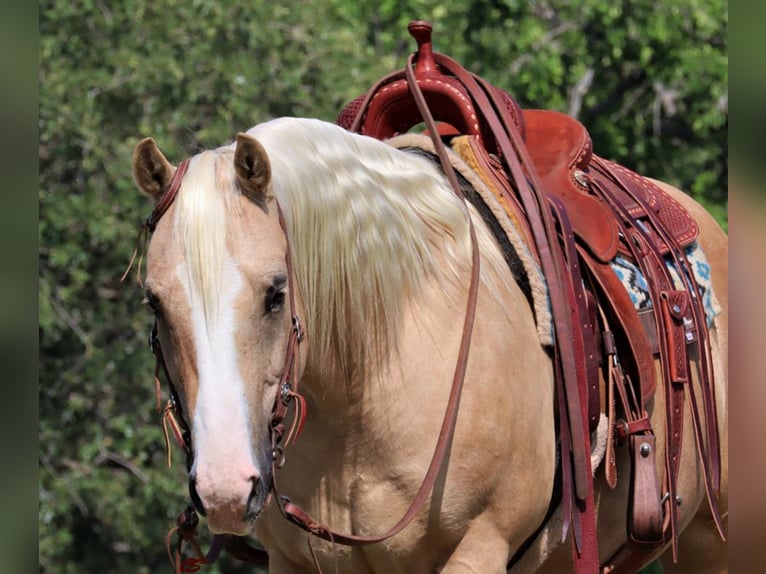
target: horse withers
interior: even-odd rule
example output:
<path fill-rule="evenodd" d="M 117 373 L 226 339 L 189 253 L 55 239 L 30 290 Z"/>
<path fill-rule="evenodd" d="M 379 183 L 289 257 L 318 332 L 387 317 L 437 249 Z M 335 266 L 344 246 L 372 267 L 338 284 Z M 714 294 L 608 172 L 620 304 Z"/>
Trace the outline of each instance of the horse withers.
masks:
<path fill-rule="evenodd" d="M 191 435 L 189 481 L 192 498 L 212 533 L 256 537 L 268 551 L 270 572 L 313 572 L 317 566 L 342 572 L 501 572 L 520 547 L 528 546 L 513 572 L 559 572 L 571 570 L 571 549 L 562 541 L 556 513 L 546 521 L 557 470 L 554 376 L 550 349 L 542 338 L 533 305 L 510 271 L 500 246 L 476 210 L 461 203 L 439 170 L 430 160 L 318 120 L 284 118 L 255 126 L 231 144 L 193 156 L 180 173 L 148 138 L 136 147 L 133 166 L 137 186 L 156 202 L 144 287 L 155 314 L 159 345 Z M 441 429 L 462 344 L 474 245 L 481 256 L 475 319 L 456 421 L 424 507 L 401 533 L 372 545 L 346 546 L 308 536 L 281 515 L 282 501 L 273 494 L 285 495 L 331 529 L 362 536 L 384 533 L 410 506 L 425 478 Z M 693 213 L 701 228 L 699 243 L 711 264 L 712 284 L 722 309 L 711 333 L 725 471 L 726 465 L 727 238 L 710 216 L 682 192 L 662 186 Z M 611 490 L 595 470 L 600 560 L 610 557 L 623 543 L 628 479 Z M 704 522 L 704 489 L 692 442 L 682 451 L 678 495 L 682 498 L 681 527 Z M 276 436 L 284 426 L 273 422 L 285 395 L 302 396 L 303 434 L 287 448 L 285 466 L 275 474 Z M 664 428 L 660 395 L 648 406 L 661 450 Z M 724 471 L 720 506 L 725 513 L 727 481 Z M 724 545 L 705 567 L 719 567 Z M 474 222 L 475 244 L 471 239 L 468 217 Z"/>

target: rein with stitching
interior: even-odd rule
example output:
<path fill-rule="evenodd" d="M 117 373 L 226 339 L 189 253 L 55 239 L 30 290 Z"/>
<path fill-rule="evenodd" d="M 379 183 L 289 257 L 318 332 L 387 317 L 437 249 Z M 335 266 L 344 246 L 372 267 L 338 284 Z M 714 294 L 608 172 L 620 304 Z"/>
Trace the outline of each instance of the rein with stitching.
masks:
<path fill-rule="evenodd" d="M 466 215 L 470 233 L 472 253 L 472 270 L 460 347 L 447 406 L 435 449 L 427 471 L 414 499 L 405 513 L 398 522 L 383 534 L 370 536 L 337 533 L 315 520 L 301 508 L 290 502 L 285 502 L 281 508 L 286 517 L 309 533 L 331 542 L 351 546 L 373 544 L 387 539 L 397 534 L 407 526 L 420 511 L 432 490 L 439 472 L 443 464 L 456 424 L 457 416 L 467 365 L 471 339 L 477 306 L 480 269 L 480 259 L 474 226 L 462 191 L 443 144 L 438 134 L 438 129 L 414 75 L 413 66 L 413 55 L 409 56 L 406 69 L 408 82 L 413 96 L 423 117 L 446 175 L 456 194 L 466 208 Z"/>

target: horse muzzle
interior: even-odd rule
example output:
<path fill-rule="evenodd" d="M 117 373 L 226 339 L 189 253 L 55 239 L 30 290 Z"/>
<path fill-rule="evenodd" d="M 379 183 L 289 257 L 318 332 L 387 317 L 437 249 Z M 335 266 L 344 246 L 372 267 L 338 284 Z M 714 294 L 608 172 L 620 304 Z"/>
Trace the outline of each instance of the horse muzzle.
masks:
<path fill-rule="evenodd" d="M 201 468 L 189 475 L 189 490 L 192 502 L 199 513 L 206 518 L 209 530 L 215 534 L 232 534 L 240 536 L 248 535 L 252 529 L 253 523 L 266 508 L 270 500 L 272 478 L 270 468 L 265 475 L 261 475 L 254 466 L 244 465 L 231 471 L 224 470 L 215 474 L 205 473 Z"/>

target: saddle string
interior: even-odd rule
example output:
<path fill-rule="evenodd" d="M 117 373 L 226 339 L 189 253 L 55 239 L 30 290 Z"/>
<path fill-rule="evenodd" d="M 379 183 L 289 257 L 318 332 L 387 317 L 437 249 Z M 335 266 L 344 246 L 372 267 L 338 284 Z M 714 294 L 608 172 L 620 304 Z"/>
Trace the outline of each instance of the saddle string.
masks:
<path fill-rule="evenodd" d="M 694 278 L 694 273 L 686 253 L 673 239 L 656 219 L 650 207 L 639 197 L 634 194 L 630 194 L 629 188 L 613 170 L 603 170 L 613 179 L 644 209 L 654 229 L 669 248 L 669 254 L 681 280 L 683 286 L 694 300 L 701 301 L 702 297 L 701 289 Z M 689 305 L 692 316 L 692 320 L 700 348 L 700 367 L 704 384 L 709 390 L 709 404 L 705 406 L 711 410 L 705 416 L 710 416 L 710 420 L 717 420 L 715 393 L 715 387 L 712 383 L 714 376 L 712 365 L 710 343 L 707 330 L 704 326 L 706 321 L 701 305 Z M 713 425 L 709 428 L 712 432 L 710 438 L 710 449 L 716 454 L 713 466 L 713 473 L 715 477 L 713 481 L 716 491 L 720 490 L 720 441 L 717 425 Z M 596 165 L 602 168 L 601 161 L 597 159 Z"/>
<path fill-rule="evenodd" d="M 676 489 L 678 474 L 678 453 L 674 452 L 677 447 L 670 441 L 675 432 L 677 437 L 676 445 L 680 444 L 683 427 L 678 415 L 683 409 L 683 390 L 675 387 L 667 352 L 660 352 L 660 362 L 664 381 L 666 408 L 666 442 L 665 471 L 663 475 L 663 491 L 669 494 L 664 504 L 664 519 L 660 536 L 664 538 L 668 535 L 668 526 L 674 554 L 677 552 L 678 510 L 676 502 Z M 645 236 L 644 230 L 634 224 L 629 214 L 624 212 L 622 206 L 611 195 L 606 188 L 593 180 L 592 185 L 611 205 L 616 214 L 621 217 L 625 231 L 627 245 L 634 261 L 653 272 L 645 273 L 653 307 L 656 324 L 663 325 L 661 294 L 670 288 L 663 264 L 656 261 L 656 255 L 651 248 L 651 243 Z M 664 328 L 657 328 L 659 348 L 665 350 L 671 345 L 670 336 Z M 617 182 L 623 189 L 629 187 Z"/>
<path fill-rule="evenodd" d="M 629 441 L 634 467 L 631 477 L 635 476 L 636 451 L 646 443 L 650 454 L 654 443 L 654 434 L 643 406 L 642 393 L 631 380 L 629 374 L 623 370 L 618 358 L 614 333 L 609 328 L 603 305 L 599 304 L 603 324 L 607 326 L 603 334 L 605 343 L 604 348 L 609 363 L 607 372 L 608 396 L 608 418 L 611 437 L 607 446 L 605 473 L 608 485 L 614 489 L 617 480 L 613 440 Z M 673 529 L 673 523 L 677 514 L 676 503 L 668 507 L 668 501 L 675 501 L 675 483 L 671 483 L 666 463 L 662 489 L 667 495 L 662 498 L 656 480 L 645 479 L 639 484 L 633 484 L 630 488 L 636 491 L 631 500 L 655 501 L 656 505 L 646 504 L 631 507 L 628 516 L 628 529 L 632 543 L 626 543 L 605 562 L 605 569 L 616 572 L 634 572 L 643 566 L 646 560 L 646 551 L 661 545 L 670 539 L 666 537 Z M 628 239 L 625 243 L 634 260 L 640 263 L 650 258 L 641 241 L 630 233 L 633 223 L 630 214 L 625 213 L 621 234 Z M 660 276 L 654 277 L 658 272 L 645 268 L 643 272 L 648 275 L 647 282 L 661 282 Z M 625 420 L 615 421 L 616 397 L 622 407 Z M 664 348 L 666 336 L 665 329 L 660 327 L 657 334 L 660 348 Z M 591 179 L 590 186 L 595 192 L 600 190 L 599 184 Z M 608 298 L 605 285 L 598 280 L 604 296 Z M 580 254 L 587 259 L 588 254 L 582 249 Z M 656 302 L 654 285 L 651 291 Z M 663 379 L 668 380 L 664 370 L 663 364 Z M 616 211 L 618 218 L 624 215 Z M 663 325 L 657 317 L 657 325 Z M 594 273 L 593 278 L 598 279 L 598 275 Z M 651 472 L 650 477 L 656 476 Z"/>
<path fill-rule="evenodd" d="M 568 444 L 562 443 L 568 451 L 561 455 L 573 462 L 574 498 L 567 498 L 573 511 L 585 526 L 588 535 L 583 551 L 572 550 L 578 572 L 594 571 L 598 568 L 595 531 L 595 514 L 590 467 L 590 445 L 581 413 L 579 392 L 580 378 L 586 372 L 583 356 L 575 353 L 575 339 L 582 336 L 575 324 L 574 310 L 569 306 L 565 291 L 557 286 L 564 286 L 571 290 L 571 277 L 563 270 L 565 260 L 557 241 L 553 218 L 547 207 L 536 170 L 516 126 L 500 110 L 504 109 L 487 82 L 464 69 L 452 59 L 441 54 L 433 54 L 437 63 L 461 81 L 490 127 L 516 188 L 527 216 L 546 281 L 555 288 L 549 289 L 549 294 L 557 346 L 561 347 L 561 370 L 567 406 L 570 416 L 569 432 L 571 439 Z"/>
<path fill-rule="evenodd" d="M 679 526 L 678 508 L 676 492 L 679 467 L 679 449 L 683 427 L 682 417 L 685 385 L 689 388 L 693 429 L 698 456 L 701 463 L 704 485 L 714 522 L 721 537 L 725 539 L 715 496 L 713 495 L 715 478 L 711 481 L 707 460 L 712 466 L 712 474 L 718 477 L 720 463 L 713 381 L 709 358 L 710 350 L 703 317 L 697 303 L 701 299 L 696 282 L 688 273 L 689 265 L 685 255 L 654 218 L 651 210 L 640 198 L 630 193 L 630 187 L 623 182 L 610 170 L 603 168 L 597 160 L 598 171 L 611 178 L 636 201 L 643 207 L 653 228 L 670 249 L 670 254 L 688 294 L 694 299 L 689 305 L 699 348 L 701 384 L 703 391 L 703 406 L 706 412 L 709 452 L 705 453 L 703 433 L 698 417 L 696 394 L 688 376 L 689 364 L 688 355 L 683 350 L 675 351 L 673 344 L 683 347 L 686 343 L 677 326 L 670 334 L 663 328 L 657 329 L 660 348 L 666 350 L 660 355 L 666 395 L 666 456 L 663 482 L 665 519 L 662 530 L 667 536 L 668 526 L 675 561 L 677 561 Z M 634 223 L 622 204 L 613 197 L 607 189 L 591 178 L 591 184 L 611 205 L 622 221 L 627 236 L 626 242 L 636 262 L 652 268 L 646 275 L 652 299 L 655 303 L 653 307 L 657 325 L 674 325 L 678 322 L 669 313 L 669 295 L 673 290 L 672 281 L 662 256 L 654 244 L 646 235 L 646 231 Z M 673 362 L 682 361 L 683 369 L 679 372 Z M 614 563 L 620 560 L 613 558 L 609 562 Z"/>

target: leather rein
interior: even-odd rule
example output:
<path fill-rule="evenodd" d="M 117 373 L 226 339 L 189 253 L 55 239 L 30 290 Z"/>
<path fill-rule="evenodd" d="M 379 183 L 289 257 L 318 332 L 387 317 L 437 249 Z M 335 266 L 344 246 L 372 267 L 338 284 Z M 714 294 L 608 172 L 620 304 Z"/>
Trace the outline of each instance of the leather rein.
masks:
<path fill-rule="evenodd" d="M 304 335 L 295 304 L 294 276 L 289 241 L 287 242 L 286 261 L 290 309 L 293 324 L 287 345 L 285 362 L 279 384 L 279 391 L 272 410 L 271 423 L 273 479 L 271 489 L 282 515 L 309 533 L 309 547 L 318 570 L 318 562 L 311 544 L 311 535 L 342 545 L 355 546 L 374 544 L 395 536 L 405 528 L 422 509 L 432 490 L 445 459 L 455 427 L 466 372 L 478 297 L 480 270 L 480 257 L 476 235 L 467 202 L 438 131 L 437 126 L 415 77 L 414 56 L 410 55 L 405 68 L 410 90 L 432 139 L 443 170 L 455 193 L 463 204 L 470 234 L 472 268 L 461 340 L 449 396 L 437 442 L 428 468 L 421 484 L 407 511 L 394 525 L 382 534 L 369 536 L 339 533 L 311 517 L 308 513 L 277 492 L 276 471 L 285 464 L 284 448 L 300 436 L 306 417 L 306 401 L 297 391 L 296 367 L 300 356 L 299 347 Z M 177 525 L 165 537 L 169 558 L 176 572 L 190 571 L 199 564 L 209 564 L 215 562 L 223 548 L 240 560 L 264 565 L 269 563 L 266 552 L 248 545 L 244 537 L 214 534 L 210 550 L 204 555 L 196 539 L 196 528 L 199 522 L 197 511 L 204 515 L 204 511 L 190 505 L 177 519 Z M 169 426 L 185 453 L 188 471 L 193 459 L 191 432 L 181 410 L 181 404 L 164 360 L 157 334 L 157 318 L 149 342 L 156 359 L 155 384 L 159 407 L 160 383 L 159 375 L 162 370 L 170 388 L 170 396 L 162 418 L 170 465 Z M 178 167 L 168 189 L 141 227 L 139 241 L 153 231 L 157 223 L 174 201 L 189 163 L 187 158 Z M 184 540 L 192 546 L 199 558 L 182 558 L 182 545 Z M 288 433 L 283 423 L 294 399 L 295 405 L 293 423 Z M 287 236 L 284 219 L 279 208 L 279 223 Z M 173 549 L 172 536 L 178 536 L 178 542 Z M 138 250 L 137 246 L 130 263 L 129 270 Z"/>

